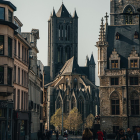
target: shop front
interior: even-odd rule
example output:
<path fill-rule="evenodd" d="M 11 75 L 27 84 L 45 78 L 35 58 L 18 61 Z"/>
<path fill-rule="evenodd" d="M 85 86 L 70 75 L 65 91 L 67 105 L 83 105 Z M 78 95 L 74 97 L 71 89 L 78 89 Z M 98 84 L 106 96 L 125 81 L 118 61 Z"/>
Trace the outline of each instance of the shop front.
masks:
<path fill-rule="evenodd" d="M 13 102 L 9 101 L 1 100 L 0 103 L 0 140 L 12 140 L 12 120 L 13 106 Z"/>
<path fill-rule="evenodd" d="M 13 127 L 14 131 L 13 130 L 14 134 L 14 138 L 13 136 L 14 140 L 28 140 L 29 138 L 29 113 L 27 112 L 15 111 L 14 116 L 14 129 Z"/>

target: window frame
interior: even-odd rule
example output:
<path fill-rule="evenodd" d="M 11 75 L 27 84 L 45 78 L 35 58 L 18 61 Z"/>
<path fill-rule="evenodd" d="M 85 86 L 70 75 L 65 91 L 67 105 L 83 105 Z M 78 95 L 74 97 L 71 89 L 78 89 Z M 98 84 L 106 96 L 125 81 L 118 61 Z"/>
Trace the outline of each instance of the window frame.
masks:
<path fill-rule="evenodd" d="M 8 67 L 7 72 L 7 84 L 11 86 L 12 86 L 12 68 Z M 11 73 L 10 75 L 8 74 Z M 9 70 L 10 70 L 10 71 L 9 72 Z"/>
<path fill-rule="evenodd" d="M 118 99 L 111 99 L 111 115 L 116 115 L 120 115 L 120 100 Z M 115 106 L 115 113 L 113 113 L 113 109 L 112 106 Z M 117 114 L 117 109 L 116 108 L 118 105 L 119 113 Z M 114 105 L 112 102 L 112 101 L 115 101 Z M 118 102 L 117 104 L 116 102 L 117 100 Z"/>
<path fill-rule="evenodd" d="M 139 81 L 138 76 L 133 76 L 135 77 L 129 77 L 129 85 L 139 85 Z M 136 79 L 134 78 L 137 78 L 137 82 L 136 84 Z M 133 80 L 131 83 L 131 79 Z M 133 78 L 134 79 L 132 79 L 132 78 Z M 132 83 L 134 84 L 131 84 Z"/>
<path fill-rule="evenodd" d="M 1 20 L 5 20 L 5 11 L 5 7 L 0 7 L 1 8 L 3 8 L 4 10 L 4 19 L 0 19 Z"/>
<path fill-rule="evenodd" d="M 2 73 L 3 77 L 3 82 L 1 83 L 0 84 L 1 85 L 5 84 L 4 83 L 4 66 L 0 66 L 2 69 L 3 67 L 3 75 Z"/>
<path fill-rule="evenodd" d="M 119 84 L 119 77 L 111 77 L 110 80 L 110 85 L 113 86 L 118 86 Z M 118 84 L 116 84 L 116 79 L 118 79 Z M 112 78 L 114 81 L 113 80 L 114 84 L 112 84 Z"/>
<path fill-rule="evenodd" d="M 8 56 L 11 57 L 12 57 L 12 50 L 13 44 L 12 46 L 13 40 L 11 37 L 8 37 Z M 11 39 L 11 44 L 9 44 L 9 42 Z M 10 50 L 10 54 L 9 52 Z M 10 47 L 10 45 L 11 45 L 11 46 Z"/>
<path fill-rule="evenodd" d="M 139 114 L 140 114 L 139 109 L 139 99 L 132 99 L 130 100 L 131 104 L 131 115 L 140 115 Z M 134 106 L 134 113 L 132 114 L 132 106 Z M 136 106 L 138 106 L 138 114 L 137 114 L 137 111 Z M 135 102 L 138 101 L 138 104 Z M 134 101 L 134 103 L 131 102 Z"/>
<path fill-rule="evenodd" d="M 11 10 L 8 9 L 8 20 L 9 22 L 13 22 L 13 12 Z M 11 17 L 10 17 L 10 14 L 11 14 Z M 10 18 L 12 18 L 10 19 Z"/>
<path fill-rule="evenodd" d="M 138 68 L 138 59 L 130 59 L 130 68 Z M 137 61 L 137 67 L 135 67 L 135 61 Z M 133 63 L 133 67 L 131 67 L 131 61 L 133 61 L 132 65 Z"/>
<path fill-rule="evenodd" d="M 118 69 L 119 67 L 119 65 L 118 58 L 117 60 L 113 60 L 111 60 L 111 70 L 112 69 Z M 112 65 L 113 64 L 114 64 L 115 67 L 113 68 Z M 116 67 L 116 65 L 117 64 L 118 67 Z M 112 64 L 112 61 L 114 62 Z M 118 62 L 116 63 L 115 61 L 116 61 Z"/>
<path fill-rule="evenodd" d="M 3 54 L 0 54 L 0 55 L 4 55 L 4 37 L 5 39 L 4 35 L 0 35 L 0 37 L 3 36 Z"/>

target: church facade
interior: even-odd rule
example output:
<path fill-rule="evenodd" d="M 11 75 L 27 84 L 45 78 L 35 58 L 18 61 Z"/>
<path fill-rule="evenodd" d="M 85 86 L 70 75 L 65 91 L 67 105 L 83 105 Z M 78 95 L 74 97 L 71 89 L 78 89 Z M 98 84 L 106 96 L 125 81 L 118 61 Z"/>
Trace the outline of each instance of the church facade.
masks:
<path fill-rule="evenodd" d="M 139 25 L 138 21 L 139 19 L 132 15 L 118 15 L 121 13 L 129 13 L 131 14 L 136 12 L 139 5 L 140 0 L 135 1 L 129 0 L 130 1 L 120 0 L 111 0 L 110 14 L 111 18 L 111 25 L 108 25 L 107 18 L 109 17 L 105 15 L 106 21 L 105 25 L 102 18 L 101 24 L 99 40 L 96 44 L 98 51 L 98 75 L 100 79 L 100 88 L 99 92 L 100 100 L 100 115 L 101 129 L 106 131 L 109 134 L 115 133 L 119 128 L 127 129 L 129 127 L 133 132 L 136 126 L 140 125 L 140 87 L 139 89 L 140 84 L 139 59 L 140 59 L 139 34 Z"/>
<path fill-rule="evenodd" d="M 98 88 L 95 84 L 95 63 L 93 53 L 90 58 L 86 57 L 86 64 L 83 68 L 78 65 L 78 15 L 75 9 L 73 16 L 69 13 L 63 2 L 60 8 L 56 14 L 54 9 L 48 21 L 48 66 L 44 67 L 45 73 L 45 80 L 44 78 L 45 86 L 45 93 L 47 93 L 47 125 L 50 130 L 50 119 L 57 109 L 61 107 L 64 113 L 69 113 L 72 108 L 77 107 L 79 112 L 82 114 L 83 121 L 91 112 L 95 116 L 99 114 L 99 103 Z"/>

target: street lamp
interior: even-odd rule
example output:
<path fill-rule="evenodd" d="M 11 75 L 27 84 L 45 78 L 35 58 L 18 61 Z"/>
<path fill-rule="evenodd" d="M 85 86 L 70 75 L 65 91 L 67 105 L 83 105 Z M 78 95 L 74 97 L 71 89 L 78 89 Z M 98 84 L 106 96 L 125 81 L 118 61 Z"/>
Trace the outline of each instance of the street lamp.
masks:
<path fill-rule="evenodd" d="M 128 124 L 128 129 L 129 127 L 129 112 L 128 99 L 128 68 L 126 68 L 126 79 L 127 93 L 127 110 Z M 118 15 L 128 15 L 132 16 L 133 15 L 134 16 L 135 15 L 139 15 L 139 47 L 140 45 L 140 8 L 137 9 L 138 13 L 134 13 L 133 11 L 132 15 L 131 13 L 121 13 Z M 140 53 L 140 50 L 139 51 Z"/>

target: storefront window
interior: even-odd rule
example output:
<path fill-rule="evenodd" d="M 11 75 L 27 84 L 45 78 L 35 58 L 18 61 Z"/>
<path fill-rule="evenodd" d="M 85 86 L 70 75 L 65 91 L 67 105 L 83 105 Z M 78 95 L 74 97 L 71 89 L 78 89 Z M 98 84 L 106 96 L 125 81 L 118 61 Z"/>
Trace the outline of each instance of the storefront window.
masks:
<path fill-rule="evenodd" d="M 21 121 L 20 130 L 20 135 L 23 136 L 25 135 L 25 121 L 23 120 Z"/>

